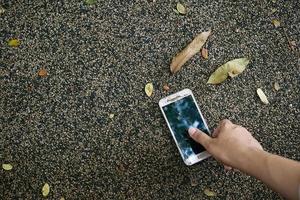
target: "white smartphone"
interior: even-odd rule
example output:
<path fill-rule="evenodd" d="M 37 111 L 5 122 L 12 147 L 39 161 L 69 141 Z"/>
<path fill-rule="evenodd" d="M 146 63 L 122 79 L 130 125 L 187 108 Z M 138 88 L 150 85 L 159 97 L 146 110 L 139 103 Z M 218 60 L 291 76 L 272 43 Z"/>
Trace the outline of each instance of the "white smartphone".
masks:
<path fill-rule="evenodd" d="M 159 101 L 159 105 L 165 119 L 178 148 L 180 153 L 183 160 L 186 165 L 192 165 L 210 156 L 203 146 L 196 142 L 189 136 L 188 131 L 189 127 L 194 127 L 199 129 L 210 136 L 210 132 L 207 125 L 205 120 L 198 106 L 191 90 L 189 89 L 185 89 L 183 90 L 171 95 L 164 98 Z"/>

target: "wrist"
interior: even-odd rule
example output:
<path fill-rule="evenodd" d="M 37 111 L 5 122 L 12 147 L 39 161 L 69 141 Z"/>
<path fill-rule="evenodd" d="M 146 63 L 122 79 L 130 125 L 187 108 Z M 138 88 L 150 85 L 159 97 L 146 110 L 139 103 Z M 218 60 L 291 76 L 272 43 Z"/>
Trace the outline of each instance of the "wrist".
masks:
<path fill-rule="evenodd" d="M 244 151 L 240 159 L 238 160 L 236 168 L 245 173 L 254 176 L 256 176 L 255 172 L 259 172 L 258 168 L 259 169 L 263 169 L 262 168 L 267 161 L 268 153 L 265 151 L 260 149 L 249 147 L 248 147 L 243 150 Z"/>

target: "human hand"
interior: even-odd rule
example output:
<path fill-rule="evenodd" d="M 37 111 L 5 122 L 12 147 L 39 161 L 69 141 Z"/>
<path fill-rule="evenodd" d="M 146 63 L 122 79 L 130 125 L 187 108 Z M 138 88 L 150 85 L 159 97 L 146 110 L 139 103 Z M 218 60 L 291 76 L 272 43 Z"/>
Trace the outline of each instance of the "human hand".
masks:
<path fill-rule="evenodd" d="M 248 130 L 241 126 L 233 124 L 230 120 L 222 120 L 214 131 L 212 137 L 195 128 L 190 128 L 189 131 L 190 136 L 196 141 L 203 145 L 208 152 L 216 159 L 223 163 L 226 169 L 232 167 L 237 169 L 241 169 L 244 163 L 244 156 L 249 150 L 253 149 L 260 150 L 264 150 L 260 144 L 251 134 Z"/>

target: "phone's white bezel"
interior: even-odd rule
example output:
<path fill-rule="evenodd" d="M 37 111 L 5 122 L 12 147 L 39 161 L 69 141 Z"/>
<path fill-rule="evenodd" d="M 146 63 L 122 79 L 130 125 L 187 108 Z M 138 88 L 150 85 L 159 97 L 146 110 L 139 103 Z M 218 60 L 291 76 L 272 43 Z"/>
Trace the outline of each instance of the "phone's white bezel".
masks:
<path fill-rule="evenodd" d="M 194 156 L 190 156 L 189 158 L 185 159 L 179 146 L 174 133 L 171 128 L 171 127 L 163 110 L 163 106 L 165 106 L 169 104 L 179 100 L 187 96 L 191 95 L 196 105 L 198 111 L 202 119 L 203 119 L 204 125 L 207 129 L 209 132 L 209 134 L 211 134 L 208 128 L 206 121 L 203 116 L 199 108 L 195 98 L 191 90 L 189 89 L 184 89 L 176 93 L 170 95 L 164 98 L 159 101 L 159 106 L 166 121 L 170 131 L 182 158 L 185 164 L 189 166 L 194 164 L 211 156 L 207 151 L 204 151 Z"/>

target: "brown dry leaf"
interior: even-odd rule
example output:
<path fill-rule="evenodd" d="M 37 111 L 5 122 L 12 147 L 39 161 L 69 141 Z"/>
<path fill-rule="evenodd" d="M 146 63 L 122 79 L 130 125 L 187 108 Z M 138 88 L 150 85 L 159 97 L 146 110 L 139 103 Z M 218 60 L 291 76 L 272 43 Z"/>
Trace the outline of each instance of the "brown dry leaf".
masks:
<path fill-rule="evenodd" d="M 176 8 L 178 12 L 179 13 L 183 15 L 185 15 L 187 12 L 186 8 L 185 7 L 185 6 L 178 2 L 176 6 Z"/>
<path fill-rule="evenodd" d="M 13 166 L 10 164 L 2 164 L 2 168 L 7 171 L 8 171 L 12 170 Z"/>
<path fill-rule="evenodd" d="M 117 166 L 118 171 L 122 171 L 121 172 L 125 171 L 125 168 L 123 164 L 122 163 Z"/>
<path fill-rule="evenodd" d="M 8 45 L 11 47 L 18 47 L 20 44 L 21 43 L 19 39 L 11 39 L 8 41 Z"/>
<path fill-rule="evenodd" d="M 48 74 L 46 69 L 42 68 L 38 71 L 38 75 L 41 77 L 46 77 Z"/>
<path fill-rule="evenodd" d="M 164 91 L 166 91 L 166 92 L 170 90 L 170 88 L 166 83 L 163 87 Z"/>
<path fill-rule="evenodd" d="M 266 95 L 265 94 L 260 87 L 259 89 L 258 87 L 257 92 L 257 93 L 261 101 L 265 104 L 269 104 L 269 102 Z"/>
<path fill-rule="evenodd" d="M 204 190 L 204 194 L 210 197 L 213 197 L 217 195 L 215 192 L 207 188 Z"/>
<path fill-rule="evenodd" d="M 191 182 L 191 186 L 194 187 L 198 185 L 198 183 L 196 179 L 195 178 L 191 178 L 190 180 Z"/>
<path fill-rule="evenodd" d="M 273 24 L 276 28 L 280 26 L 281 24 L 279 20 L 275 19 L 273 19 L 272 22 Z"/>
<path fill-rule="evenodd" d="M 248 58 L 238 58 L 240 59 L 235 59 L 228 62 L 219 67 L 209 78 L 208 82 L 207 83 L 213 84 L 217 84 L 221 83 L 226 80 L 229 75 L 232 78 L 238 75 L 244 71 L 249 62 L 250 62 Z"/>
<path fill-rule="evenodd" d="M 208 49 L 207 49 L 203 47 L 201 51 L 201 54 L 204 59 L 208 59 Z"/>
<path fill-rule="evenodd" d="M 50 187 L 48 183 L 45 183 L 42 189 L 42 195 L 45 197 L 47 197 L 50 191 Z"/>
<path fill-rule="evenodd" d="M 151 97 L 153 93 L 153 90 L 154 88 L 152 83 L 147 83 L 145 87 L 145 92 L 148 97 Z"/>
<path fill-rule="evenodd" d="M 200 33 L 195 37 L 191 43 L 174 57 L 173 58 L 170 67 L 170 69 L 173 74 L 179 71 L 186 62 L 193 56 L 200 51 L 203 45 L 204 45 L 211 33 L 210 29 L 209 31 Z"/>
<path fill-rule="evenodd" d="M 277 92 L 280 88 L 279 83 L 277 82 L 275 82 L 274 84 L 274 88 Z"/>

